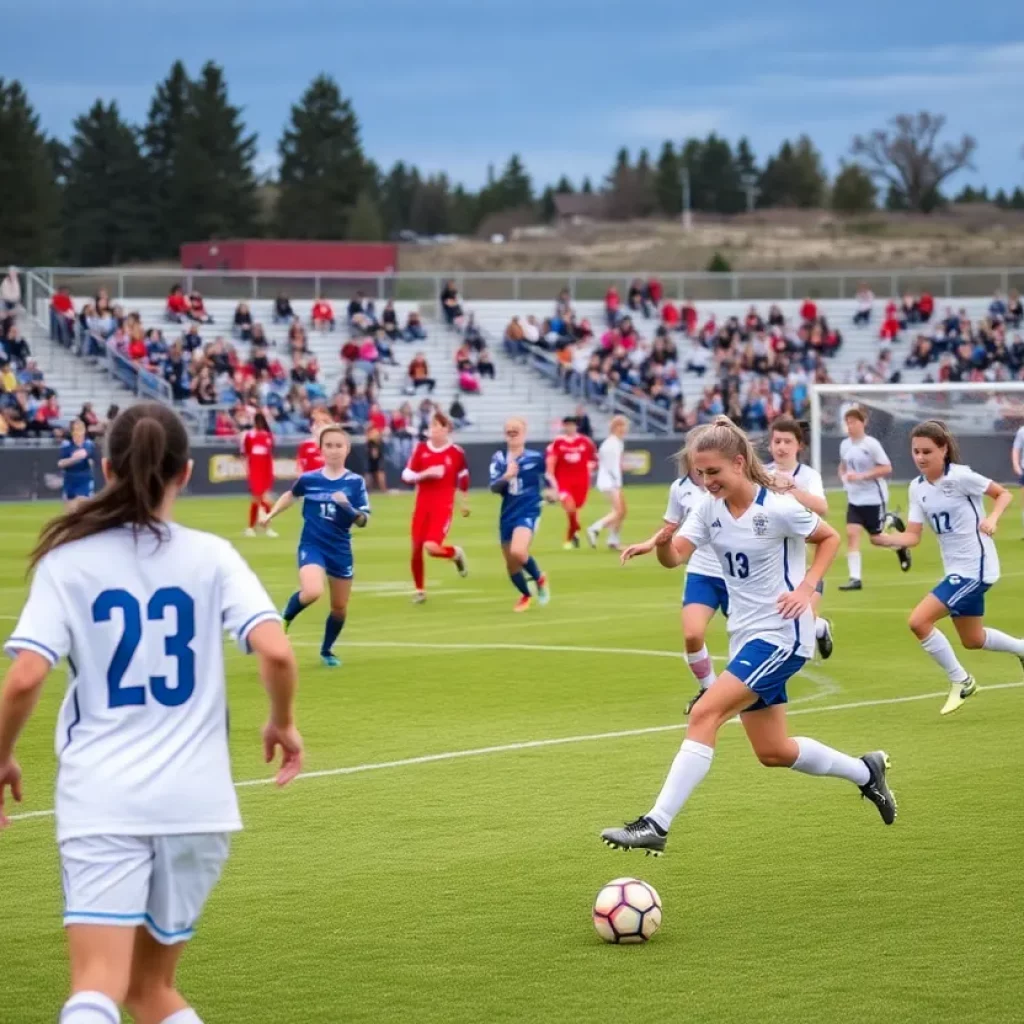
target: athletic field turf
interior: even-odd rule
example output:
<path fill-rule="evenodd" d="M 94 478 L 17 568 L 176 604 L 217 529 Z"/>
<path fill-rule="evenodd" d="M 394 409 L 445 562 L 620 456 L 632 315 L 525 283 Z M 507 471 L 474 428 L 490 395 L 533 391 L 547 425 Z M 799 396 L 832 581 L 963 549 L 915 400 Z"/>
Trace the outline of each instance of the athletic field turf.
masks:
<path fill-rule="evenodd" d="M 962 658 L 984 689 L 953 717 L 939 718 L 947 683 L 905 628 L 908 610 L 941 576 L 934 537 L 928 536 L 905 577 L 890 552 L 867 551 L 863 593 L 839 594 L 846 563 L 841 554 L 829 579 L 825 610 L 836 625 L 836 652 L 828 663 L 815 662 L 792 686 L 792 728 L 855 754 L 881 747 L 891 754 L 900 816 L 889 830 L 850 784 L 759 767 L 737 725 L 725 727 L 712 773 L 677 821 L 662 861 L 607 850 L 597 832 L 648 810 L 680 741 L 683 706 L 694 686 L 679 654 L 678 604 L 682 577 L 646 559 L 622 569 L 606 550 L 562 552 L 563 513 L 548 508 L 534 550 L 552 583 L 552 604 L 515 617 L 496 541 L 497 500 L 482 492 L 452 534 L 470 555 L 470 578 L 459 580 L 450 564 L 429 562 L 430 603 L 409 605 L 407 496 L 376 496 L 372 525 L 355 538 L 357 582 L 337 672 L 320 669 L 317 651 L 325 608 L 307 611 L 292 631 L 301 666 L 300 715 L 310 776 L 281 792 L 268 785 L 258 740 L 266 703 L 251 661 L 228 650 L 234 764 L 246 824 L 181 970 L 182 988 L 209 1024 L 368 1022 L 620 1021 L 785 1024 L 1004 1022 L 1024 1020 L 1021 859 L 1024 836 L 1024 682 L 1015 658 L 970 652 Z M 52 1022 L 65 993 L 60 886 L 52 817 L 20 819 L 0 839 L 0 1022 Z M 280 540 L 241 538 L 247 504 L 241 499 L 183 502 L 181 521 L 234 538 L 280 605 L 294 588 L 298 513 L 283 516 Z M 646 947 L 610 947 L 599 942 L 589 920 L 591 900 L 604 882 L 627 873 L 645 878 L 661 892 L 664 927 Z M 0 507 L 0 616 L 7 635 L 23 600 L 25 555 L 54 505 Z M 51 808 L 54 779 L 53 724 L 64 681 L 64 668 L 54 675 L 19 750 L 25 778 L 24 814 Z M 1017 635 L 1024 629 L 1024 547 L 1016 504 L 998 536 L 1004 579 L 989 595 L 989 623 Z M 625 538 L 643 539 L 660 523 L 666 488 L 632 488 Z M 725 653 L 724 631 L 716 622 L 709 639 L 713 654 Z M 841 523 L 841 497 L 832 495 L 833 523 Z"/>

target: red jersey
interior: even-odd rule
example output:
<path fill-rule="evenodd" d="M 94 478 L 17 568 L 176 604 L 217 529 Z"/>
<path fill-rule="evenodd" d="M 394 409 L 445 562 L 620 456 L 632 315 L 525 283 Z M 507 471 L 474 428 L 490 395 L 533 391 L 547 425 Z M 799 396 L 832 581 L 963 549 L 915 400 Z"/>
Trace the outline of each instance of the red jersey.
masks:
<path fill-rule="evenodd" d="M 296 455 L 297 464 L 300 473 L 310 472 L 323 468 L 324 460 L 318 441 L 313 437 L 300 443 Z"/>
<path fill-rule="evenodd" d="M 598 454 L 595 444 L 590 438 L 578 434 L 572 437 L 564 435 L 557 437 L 548 447 L 546 454 L 548 458 L 554 457 L 554 477 L 559 486 L 588 487 L 590 478 L 590 464 L 596 462 Z"/>
<path fill-rule="evenodd" d="M 264 494 L 272 488 L 274 477 L 273 455 L 274 451 L 274 439 L 270 432 L 252 429 L 243 434 L 242 450 L 247 460 L 247 469 L 250 492 L 256 496 Z"/>
<path fill-rule="evenodd" d="M 415 448 L 406 467 L 407 473 L 420 473 L 431 467 L 442 466 L 445 474 L 439 478 L 429 478 L 418 481 L 416 489 L 416 505 L 450 510 L 454 504 L 456 489 L 467 490 L 469 485 L 469 473 L 464 450 L 456 444 L 449 444 L 440 449 L 435 449 L 426 442 L 419 442 Z"/>

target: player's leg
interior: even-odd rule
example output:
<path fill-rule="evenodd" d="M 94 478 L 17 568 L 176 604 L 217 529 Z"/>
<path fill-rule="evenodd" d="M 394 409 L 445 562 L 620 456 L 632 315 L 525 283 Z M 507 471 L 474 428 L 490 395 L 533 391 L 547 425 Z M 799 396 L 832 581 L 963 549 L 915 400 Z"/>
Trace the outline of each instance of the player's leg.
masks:
<path fill-rule="evenodd" d="M 686 715 L 690 714 L 694 706 L 715 679 L 715 673 L 705 641 L 707 626 L 718 609 L 728 614 L 728 596 L 723 581 L 695 573 L 688 573 L 684 588 L 681 621 L 687 663 L 697 680 L 699 689 L 687 704 Z"/>
<path fill-rule="evenodd" d="M 506 569 L 510 580 L 521 596 L 514 607 L 515 611 L 519 612 L 526 611 L 532 603 L 532 598 L 523 568 L 524 561 L 519 550 L 514 551 L 512 544 L 514 531 L 509 532 L 505 537 L 503 529 L 503 534 L 501 547 L 506 565 Z"/>
<path fill-rule="evenodd" d="M 597 520 L 587 530 L 587 538 L 591 547 L 596 547 L 601 533 L 606 528 L 610 528 L 614 521 L 614 505 L 611 510 L 605 515 Z M 613 504 L 611 495 L 612 491 L 606 489 L 599 483 L 599 490 L 608 497 L 610 504 Z"/>
<path fill-rule="evenodd" d="M 342 663 L 333 653 L 334 644 L 344 627 L 347 615 L 347 609 L 352 588 L 353 581 L 350 570 L 347 577 L 332 575 L 328 577 L 330 596 L 330 610 L 325 622 L 324 633 L 320 653 L 323 663 L 328 667 L 337 667 Z"/>
<path fill-rule="evenodd" d="M 577 504 L 572 494 L 567 489 L 560 489 L 559 499 L 567 518 L 567 533 L 564 548 L 569 549 L 578 546 L 577 535 L 580 527 Z"/>
<path fill-rule="evenodd" d="M 248 520 L 248 526 L 245 532 L 245 536 L 250 537 L 256 537 L 256 528 L 262 506 L 260 493 L 256 487 L 250 485 L 250 498 Z"/>
<path fill-rule="evenodd" d="M 820 607 L 824 590 L 824 581 L 820 581 L 811 600 L 811 609 L 815 619 L 815 633 L 817 646 L 821 659 L 826 660 L 831 657 L 834 647 L 833 629 L 831 621 L 819 614 Z"/>
<path fill-rule="evenodd" d="M 453 509 L 434 510 L 424 528 L 424 549 L 430 557 L 453 562 L 460 576 L 468 576 L 467 560 L 462 548 L 447 543 L 447 536 L 451 528 Z"/>
<path fill-rule="evenodd" d="M 610 494 L 612 509 L 612 518 L 608 525 L 609 532 L 608 547 L 618 551 L 620 545 L 620 530 L 626 515 L 626 506 L 625 497 L 621 488 L 615 488 Z"/>
<path fill-rule="evenodd" d="M 59 844 L 65 904 L 64 920 L 69 956 L 71 996 L 65 1004 L 60 1017 L 61 1024 L 119 1024 L 121 1017 L 118 1007 L 124 1004 L 129 988 L 136 928 L 144 923 L 152 874 L 151 840 L 121 836 L 96 836 L 67 840 Z"/>
<path fill-rule="evenodd" d="M 858 590 L 862 588 L 862 561 L 860 549 L 861 535 L 863 529 L 857 517 L 856 506 L 848 505 L 847 510 L 846 535 L 847 543 L 848 582 L 839 586 L 840 591 Z"/>
<path fill-rule="evenodd" d="M 325 590 L 326 572 L 322 556 L 317 552 L 301 549 L 300 558 L 303 562 L 299 570 L 299 589 L 291 595 L 282 614 L 286 630 L 298 615 L 309 606 L 319 600 Z"/>
<path fill-rule="evenodd" d="M 960 707 L 977 689 L 976 682 L 959 662 L 948 639 L 936 627 L 936 623 L 950 614 L 950 603 L 956 604 L 958 590 L 974 581 L 964 581 L 947 577 L 930 593 L 923 598 L 913 610 L 908 620 L 908 626 L 920 643 L 922 648 L 946 673 L 950 685 L 949 694 L 940 713 L 948 714 Z"/>
<path fill-rule="evenodd" d="M 269 513 L 272 507 L 271 494 L 269 488 L 263 491 L 258 500 L 259 504 L 258 516 Z M 278 534 L 269 524 L 265 524 L 262 528 L 265 535 L 270 538 L 277 538 Z"/>
<path fill-rule="evenodd" d="M 550 592 L 546 576 L 531 553 L 530 548 L 534 534 L 533 528 L 522 525 L 518 525 L 512 533 L 511 550 L 515 558 L 521 561 L 523 571 L 527 577 L 533 581 L 537 590 L 538 604 L 545 605 L 550 601 Z"/>
<path fill-rule="evenodd" d="M 125 1006 L 137 1024 L 201 1024 L 201 1019 L 177 990 L 176 983 L 177 966 L 186 944 L 165 945 L 157 941 L 143 927 L 137 930 L 132 967 L 132 974 Z"/>

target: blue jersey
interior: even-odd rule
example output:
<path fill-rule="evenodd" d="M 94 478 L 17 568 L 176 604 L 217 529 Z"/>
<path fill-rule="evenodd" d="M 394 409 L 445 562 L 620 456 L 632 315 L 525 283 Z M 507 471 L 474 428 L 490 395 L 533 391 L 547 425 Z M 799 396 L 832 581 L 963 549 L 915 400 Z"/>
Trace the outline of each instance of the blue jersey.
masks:
<path fill-rule="evenodd" d="M 97 457 L 95 444 L 90 440 L 86 440 L 80 445 L 76 445 L 72 440 L 65 440 L 61 445 L 59 452 L 59 460 L 69 459 L 78 449 L 87 451 L 87 457 L 76 461 L 63 470 L 66 481 L 93 479 L 93 472 Z"/>
<path fill-rule="evenodd" d="M 491 490 L 503 494 L 500 517 L 502 523 L 520 522 L 534 524 L 540 515 L 546 478 L 545 459 L 544 454 L 526 448 L 517 459 L 518 475 L 507 481 L 502 480 L 510 460 L 506 451 L 497 451 L 491 460 L 489 477 Z"/>
<path fill-rule="evenodd" d="M 365 480 L 358 474 L 345 469 L 339 478 L 329 478 L 323 469 L 302 474 L 291 488 L 293 496 L 303 499 L 303 527 L 299 547 L 312 548 L 324 553 L 351 555 L 351 528 L 359 513 L 369 516 L 370 508 Z M 339 492 L 347 498 L 348 504 L 337 501 L 335 497 Z"/>

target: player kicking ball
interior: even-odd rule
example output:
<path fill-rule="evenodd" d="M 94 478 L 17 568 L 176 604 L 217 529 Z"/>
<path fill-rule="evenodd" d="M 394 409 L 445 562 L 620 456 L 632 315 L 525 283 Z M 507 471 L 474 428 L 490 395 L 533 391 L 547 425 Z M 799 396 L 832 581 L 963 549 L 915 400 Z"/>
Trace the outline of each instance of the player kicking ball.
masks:
<path fill-rule="evenodd" d="M 469 475 L 464 450 L 451 442 L 452 421 L 444 412 L 437 411 L 432 416 L 428 430 L 428 441 L 417 444 L 402 474 L 403 481 L 416 487 L 415 506 L 411 525 L 412 547 L 411 565 L 415 588 L 414 604 L 426 601 L 424 553 L 433 558 L 452 561 L 461 577 L 468 576 L 467 561 L 462 548 L 445 544 L 459 495 L 460 514 L 465 517 L 471 513 L 466 499 L 469 484 Z"/>
<path fill-rule="evenodd" d="M 564 432 L 549 445 L 546 454 L 546 467 L 548 479 L 554 480 L 559 500 L 568 518 L 568 533 L 563 548 L 567 550 L 579 548 L 579 534 L 581 527 L 578 515 L 586 505 L 592 473 L 597 464 L 597 449 L 591 439 L 578 433 L 578 425 L 575 416 L 566 416 L 562 422 Z"/>
<path fill-rule="evenodd" d="M 545 605 L 551 600 L 547 579 L 530 552 L 530 546 L 538 525 L 545 493 L 553 494 L 553 486 L 546 478 L 544 457 L 540 452 L 526 448 L 526 422 L 514 417 L 505 426 L 506 449 L 497 451 L 491 461 L 489 474 L 490 490 L 502 497 L 499 524 L 500 543 L 510 580 L 521 596 L 513 609 L 518 613 L 527 611 L 533 602 L 526 576 L 535 583 L 538 604 Z"/>

